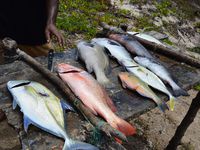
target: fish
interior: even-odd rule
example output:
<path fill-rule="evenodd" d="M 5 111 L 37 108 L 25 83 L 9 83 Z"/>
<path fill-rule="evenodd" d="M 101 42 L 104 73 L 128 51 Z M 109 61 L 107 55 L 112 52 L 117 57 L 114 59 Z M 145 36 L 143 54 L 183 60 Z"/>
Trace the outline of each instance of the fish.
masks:
<path fill-rule="evenodd" d="M 70 88 L 77 97 L 82 101 L 84 105 L 88 107 L 94 115 L 99 115 L 105 119 L 111 126 L 121 132 L 126 136 L 135 134 L 137 132 L 136 131 L 135 127 L 134 127 L 124 120 L 118 117 L 115 113 L 117 109 L 116 108 L 113 102 L 109 96 L 107 94 L 104 88 L 98 84 L 98 83 L 90 74 L 85 71 L 81 69 L 68 64 L 60 63 L 62 64 L 58 64 L 57 69 L 58 67 L 58 73 L 61 78 Z"/>
<path fill-rule="evenodd" d="M 170 100 L 170 109 L 173 110 L 174 110 L 175 101 L 176 99 L 170 92 L 166 87 L 164 84 L 155 74 L 144 67 L 136 63 L 131 57 L 124 47 L 117 43 L 117 46 L 115 41 L 105 38 L 94 38 L 96 39 L 92 39 L 92 41 L 97 43 L 101 45 L 102 46 L 106 47 L 107 51 L 109 51 L 110 55 L 116 59 L 128 72 L 132 73 L 150 86 L 168 95 Z"/>
<path fill-rule="evenodd" d="M 21 109 L 21 112 L 23 112 L 24 125 L 24 129 L 27 133 L 29 125 L 32 124 L 47 132 L 48 132 L 58 137 L 65 139 L 65 143 L 63 149 L 64 150 L 75 150 L 79 149 L 86 150 L 98 150 L 98 148 L 92 145 L 78 141 L 75 141 L 69 138 L 66 132 L 65 127 L 66 123 L 64 119 L 64 110 L 68 109 L 69 110 L 73 110 L 73 109 L 66 101 L 58 99 L 51 91 L 41 84 L 37 82 L 26 80 L 12 80 L 7 83 L 7 87 L 13 97 L 13 108 L 14 110 L 17 106 L 18 104 Z"/>
<path fill-rule="evenodd" d="M 136 56 L 135 58 L 134 56 L 134 60 L 139 64 L 142 65 L 142 66 L 147 68 L 153 72 L 164 81 L 168 83 L 171 87 L 173 89 L 174 95 L 175 96 L 177 97 L 182 95 L 183 96 L 188 96 L 188 93 L 184 90 L 178 85 L 177 84 L 172 78 L 172 77 L 168 71 L 163 65 L 156 61 L 143 57 Z"/>
<path fill-rule="evenodd" d="M 126 32 L 131 35 L 134 35 L 142 39 L 155 43 L 159 45 L 163 45 L 162 46 L 166 47 L 164 44 L 157 39 L 150 35 L 143 33 L 136 32 L 130 31 Z"/>
<path fill-rule="evenodd" d="M 119 75 L 118 75 L 122 83 L 123 88 L 127 88 L 131 90 L 135 90 L 141 95 L 148 98 L 152 99 L 157 105 L 162 112 L 165 112 L 165 110 L 168 110 L 168 107 L 166 103 L 162 100 L 161 99 L 161 98 L 156 95 L 147 84 L 134 75 L 127 72 L 120 72 Z"/>
<path fill-rule="evenodd" d="M 155 59 L 142 44 L 140 44 L 137 40 L 130 36 L 121 34 L 111 34 L 110 33 L 109 38 L 118 42 L 124 46 L 125 46 L 128 51 L 133 54 L 139 56 L 147 57 L 148 58 Z"/>
<path fill-rule="evenodd" d="M 106 53 L 110 56 L 115 58 L 120 63 L 124 60 L 132 60 L 131 56 L 123 46 L 117 42 L 113 40 L 106 38 L 94 38 L 90 41 L 93 43 L 96 43 L 106 48 L 104 49 Z"/>
<path fill-rule="evenodd" d="M 77 44 L 78 56 L 81 60 L 85 62 L 87 70 L 90 73 L 94 72 L 98 82 L 103 86 L 106 88 L 113 88 L 115 85 L 106 77 L 105 72 L 107 72 L 108 73 L 110 68 L 109 65 L 109 60 L 107 56 L 102 49 L 104 48 L 97 44 L 93 44 L 89 42 L 83 41 L 79 41 Z"/>

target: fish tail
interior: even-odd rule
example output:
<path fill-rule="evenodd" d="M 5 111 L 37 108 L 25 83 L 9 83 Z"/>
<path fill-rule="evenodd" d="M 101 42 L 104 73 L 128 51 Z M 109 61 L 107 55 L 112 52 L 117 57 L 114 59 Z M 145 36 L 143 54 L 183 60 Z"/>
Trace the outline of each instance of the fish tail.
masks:
<path fill-rule="evenodd" d="M 176 97 L 181 96 L 189 96 L 189 93 L 188 95 L 187 91 L 184 90 L 179 87 L 175 89 L 173 89 L 173 93 L 175 94 L 172 94 Z"/>
<path fill-rule="evenodd" d="M 114 120 L 107 120 L 108 123 L 114 128 L 123 133 L 127 136 L 136 134 L 136 128 L 134 127 L 130 124 L 124 120 L 116 116 L 115 115 Z"/>
<path fill-rule="evenodd" d="M 172 96 L 170 96 L 169 107 L 170 105 L 170 110 L 173 111 L 174 110 L 175 102 L 176 98 Z"/>
<path fill-rule="evenodd" d="M 78 149 L 83 150 L 98 150 L 100 149 L 90 144 L 78 141 L 71 141 L 73 140 L 70 141 L 66 140 L 64 145 L 63 150 L 80 150 Z"/>

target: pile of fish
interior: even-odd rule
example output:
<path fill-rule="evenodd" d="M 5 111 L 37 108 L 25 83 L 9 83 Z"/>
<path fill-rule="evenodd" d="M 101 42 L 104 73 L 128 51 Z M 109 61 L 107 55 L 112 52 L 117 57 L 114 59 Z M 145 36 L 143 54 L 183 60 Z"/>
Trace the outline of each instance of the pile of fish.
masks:
<path fill-rule="evenodd" d="M 116 59 L 129 73 L 120 74 L 119 77 L 121 80 L 124 88 L 128 88 L 132 90 L 135 90 L 144 96 L 150 98 L 155 101 L 155 102 L 162 111 L 165 111 L 168 107 L 165 102 L 160 99 L 153 91 L 151 87 L 164 93 L 169 97 L 170 102 L 169 106 L 171 110 L 174 110 L 175 101 L 177 97 L 181 95 L 186 96 L 189 94 L 181 88 L 173 79 L 168 70 L 152 55 L 148 51 L 148 50 L 135 39 L 129 35 L 115 34 L 110 34 L 108 38 L 95 38 L 88 42 L 84 41 L 80 41 L 77 45 L 78 53 L 78 57 L 85 62 L 86 67 L 89 72 L 90 73 L 94 71 L 96 77 L 98 82 L 106 88 L 114 86 L 110 82 L 106 76 L 106 69 L 109 64 L 107 59 L 106 54 Z M 170 92 L 163 82 L 163 81 L 169 84 L 173 90 L 173 94 Z M 135 57 L 132 59 L 131 53 Z M 99 80 L 100 76 L 104 79 Z M 149 40 L 154 40 L 153 38 Z"/>
<path fill-rule="evenodd" d="M 84 62 L 86 67 L 87 71 L 84 70 L 71 65 L 62 63 L 57 66 L 58 70 L 58 74 L 63 81 L 67 84 L 75 95 L 82 101 L 84 105 L 88 107 L 94 115 L 99 115 L 103 118 L 114 128 L 125 134 L 127 136 L 135 134 L 137 130 L 131 124 L 117 116 L 115 113 L 117 110 L 112 100 L 106 92 L 105 88 L 109 89 L 115 87 L 115 84 L 110 81 L 107 76 L 110 72 L 109 56 L 117 60 L 117 62 L 125 68 L 124 72 L 119 73 L 118 77 L 119 77 L 123 88 L 137 91 L 142 96 L 152 99 L 163 112 L 168 109 L 168 105 L 152 90 L 154 89 L 158 90 L 168 95 L 170 103 L 169 106 L 172 111 L 174 108 L 176 97 L 181 95 L 185 96 L 189 94 L 181 88 L 173 79 L 168 70 L 153 56 L 149 53 L 147 49 L 131 36 L 119 34 L 110 34 L 108 38 L 93 38 L 90 42 L 84 41 L 79 41 L 77 44 L 77 58 Z M 70 139 L 67 134 L 65 128 L 66 121 L 64 120 L 65 109 L 74 110 L 71 106 L 62 100 L 58 99 L 54 94 L 45 87 L 37 82 L 22 80 L 10 81 L 7 84 L 8 89 L 11 93 L 13 97 L 13 108 L 19 105 L 24 115 L 24 128 L 26 132 L 30 123 L 52 134 L 65 139 L 64 150 L 68 149 L 73 150 L 73 149 L 94 150 L 99 149 L 89 144 Z M 163 81 L 167 83 L 172 87 L 173 95 L 168 89 L 163 82 Z M 152 37 L 150 40 L 159 44 L 161 44 Z M 90 73 L 94 72 L 96 80 Z"/>

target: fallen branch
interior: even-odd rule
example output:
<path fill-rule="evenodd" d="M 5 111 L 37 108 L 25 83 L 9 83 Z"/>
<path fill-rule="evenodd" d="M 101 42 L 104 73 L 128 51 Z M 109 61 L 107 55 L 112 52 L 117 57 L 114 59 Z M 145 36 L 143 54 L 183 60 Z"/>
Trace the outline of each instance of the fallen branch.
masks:
<path fill-rule="evenodd" d="M 198 92 L 197 96 L 193 99 L 189 109 L 186 115 L 179 126 L 178 127 L 176 131 L 174 136 L 173 137 L 170 141 L 168 145 L 165 149 L 166 150 L 176 150 L 178 145 L 179 145 L 181 140 L 185 133 L 187 129 L 194 120 L 195 117 L 198 112 L 198 111 L 200 108 L 200 92 Z"/>
<path fill-rule="evenodd" d="M 107 134 L 108 136 L 112 136 L 111 135 L 120 139 L 124 141 L 127 141 L 126 137 L 124 134 L 113 128 L 106 122 L 92 114 L 90 110 L 85 106 L 84 106 L 80 100 L 76 98 L 76 97 L 67 85 L 63 83 L 63 81 L 59 78 L 55 74 L 51 72 L 47 69 L 45 68 L 33 58 L 24 52 L 19 49 L 16 49 L 16 45 L 10 46 L 8 45 L 13 42 L 13 40 L 9 39 L 4 39 L 8 41 L 3 41 L 3 42 L 8 44 L 5 48 L 11 50 L 16 50 L 17 55 L 24 61 L 34 68 L 36 70 L 43 74 L 46 77 L 53 83 L 59 87 L 66 95 L 67 96 L 69 101 L 75 105 L 76 107 L 83 115 L 88 120 L 96 127 L 100 130 Z M 9 40 L 11 40 L 11 42 L 9 43 Z"/>
<path fill-rule="evenodd" d="M 166 47 L 162 45 L 157 44 L 138 37 L 134 35 L 129 34 L 118 28 L 110 26 L 107 24 L 102 22 L 101 21 L 100 26 L 104 28 L 103 29 L 107 30 L 107 36 L 112 33 L 126 34 L 127 35 L 131 36 L 137 40 L 142 44 L 147 47 L 151 50 L 169 57 L 178 61 L 183 62 L 192 66 L 200 68 L 200 61 L 189 56 L 183 52 L 177 51 L 170 48 Z"/>

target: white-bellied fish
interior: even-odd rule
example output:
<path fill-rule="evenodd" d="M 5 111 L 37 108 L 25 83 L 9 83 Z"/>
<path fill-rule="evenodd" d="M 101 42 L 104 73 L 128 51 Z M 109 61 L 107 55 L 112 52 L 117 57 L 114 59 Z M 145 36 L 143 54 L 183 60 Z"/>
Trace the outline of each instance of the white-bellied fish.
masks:
<path fill-rule="evenodd" d="M 156 61 L 143 57 L 138 57 L 137 55 L 134 59 L 137 63 L 147 68 L 153 72 L 164 81 L 165 81 L 172 87 L 174 94 L 174 96 L 188 96 L 188 93 L 179 86 L 176 83 L 172 78 L 170 74 L 165 67 Z"/>
<path fill-rule="evenodd" d="M 89 144 L 77 141 L 75 141 L 69 138 L 66 132 L 65 127 L 64 114 L 64 110 L 67 109 L 73 110 L 73 109 L 70 105 L 63 101 L 60 101 L 52 92 L 42 85 L 36 82 L 24 80 L 16 80 L 14 81 L 9 81 L 7 84 L 8 89 L 11 93 L 13 97 L 13 109 L 15 109 L 17 105 L 19 105 L 24 115 L 24 128 L 27 133 L 28 127 L 31 123 L 32 124 L 42 129 L 43 130 L 48 132 L 61 138 L 65 139 L 65 143 L 63 149 L 64 150 L 75 150 L 79 149 L 86 150 L 97 150 L 99 149 Z"/>
<path fill-rule="evenodd" d="M 106 88 L 110 88 L 114 87 L 114 84 L 107 78 L 105 74 L 109 72 L 109 60 L 107 56 L 104 52 L 103 47 L 99 46 L 101 45 L 96 44 L 92 43 L 94 44 L 84 41 L 79 41 L 77 45 L 78 51 L 78 57 L 83 61 L 84 61 L 88 72 L 90 73 L 94 72 L 96 76 L 98 82 Z"/>
<path fill-rule="evenodd" d="M 133 35 L 134 35 L 142 39 L 155 43 L 159 45 L 165 46 L 166 47 L 164 44 L 157 39 L 150 35 L 143 33 L 136 32 L 130 31 L 129 31 L 126 33 Z"/>
<path fill-rule="evenodd" d="M 147 84 L 134 75 L 130 73 L 126 72 L 120 72 L 122 73 L 118 73 L 120 74 L 118 75 L 122 83 L 123 88 L 127 88 L 131 90 L 136 90 L 139 94 L 143 96 L 151 99 L 156 103 L 160 110 L 164 112 L 164 111 L 168 109 L 168 107 L 165 102 L 161 100 L 161 98 L 156 95 Z"/>
<path fill-rule="evenodd" d="M 106 47 L 109 52 L 113 57 L 117 59 L 119 63 L 123 65 L 126 69 L 127 71 L 132 73 L 146 83 L 152 87 L 168 95 L 170 100 L 170 109 L 173 110 L 174 108 L 174 100 L 176 99 L 168 90 L 162 81 L 153 73 L 152 72 L 136 63 L 133 59 L 131 59 L 130 55 L 126 50 L 124 47 L 112 40 L 104 38 L 98 38 L 91 40 L 101 45 L 102 46 Z"/>

